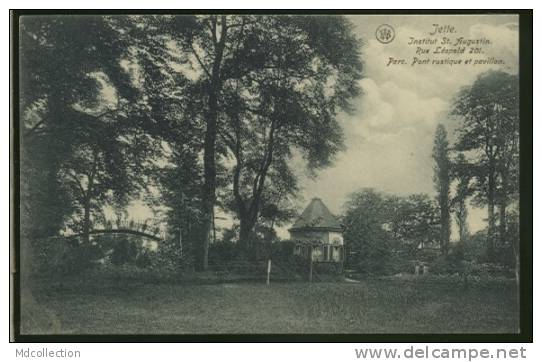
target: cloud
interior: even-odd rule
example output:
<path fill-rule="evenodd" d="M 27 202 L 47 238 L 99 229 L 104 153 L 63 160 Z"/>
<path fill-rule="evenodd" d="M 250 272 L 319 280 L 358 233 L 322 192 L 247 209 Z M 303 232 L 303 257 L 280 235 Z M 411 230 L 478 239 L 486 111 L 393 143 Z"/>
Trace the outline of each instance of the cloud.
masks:
<path fill-rule="evenodd" d="M 391 81 L 386 81 L 379 85 L 371 78 L 365 78 L 360 83 L 364 96 L 360 101 L 358 115 L 346 121 L 346 126 L 348 134 L 367 139 L 369 136 L 374 137 L 385 134 L 398 134 L 406 129 L 417 128 L 434 128 L 442 113 L 446 111 L 448 104 L 445 100 L 437 97 L 421 97 L 413 88 L 404 88 Z"/>
<path fill-rule="evenodd" d="M 342 116 L 342 123 L 346 137 L 347 150 L 339 155 L 333 167 L 320 172 L 317 179 L 307 179 L 303 180 L 305 201 L 316 196 L 322 198 L 334 213 L 340 213 L 348 194 L 365 187 L 373 187 L 380 190 L 403 195 L 411 193 L 433 193 L 431 153 L 435 128 L 438 123 L 445 123 L 450 134 L 455 126 L 447 116 L 453 98 L 461 88 L 472 83 L 479 74 L 491 69 L 499 69 L 516 73 L 518 65 L 518 31 L 516 23 L 511 23 L 509 17 L 502 23 L 499 17 L 478 17 L 472 18 L 468 17 L 444 17 L 438 21 L 454 24 L 459 31 L 453 37 L 476 38 L 486 37 L 492 44 L 484 48 L 485 53 L 473 57 L 496 57 L 504 60 L 505 66 L 492 65 L 452 67 L 448 66 L 386 66 L 388 58 L 411 59 L 416 49 L 408 45 L 410 37 L 424 38 L 434 22 L 433 17 L 401 17 L 399 22 L 394 19 L 385 19 L 391 24 L 395 24 L 396 38 L 391 44 L 382 44 L 374 38 L 374 28 L 384 20 L 376 20 L 372 17 L 354 18 L 359 37 L 365 40 L 363 51 L 365 78 L 359 82 L 364 93 L 357 105 L 357 111 L 351 116 Z M 474 230 L 483 227 L 484 223 L 480 221 L 483 213 L 478 212 L 470 222 Z"/>
<path fill-rule="evenodd" d="M 501 69 L 513 73 L 517 73 L 519 64 L 518 59 L 519 55 L 519 38 L 518 25 L 514 23 L 509 23 L 497 26 L 484 24 L 476 24 L 470 27 L 469 35 L 474 38 L 486 37 L 492 41 L 492 45 L 484 50 L 487 56 L 493 56 L 504 60 L 506 66 L 486 66 L 484 70 L 495 69 Z"/>

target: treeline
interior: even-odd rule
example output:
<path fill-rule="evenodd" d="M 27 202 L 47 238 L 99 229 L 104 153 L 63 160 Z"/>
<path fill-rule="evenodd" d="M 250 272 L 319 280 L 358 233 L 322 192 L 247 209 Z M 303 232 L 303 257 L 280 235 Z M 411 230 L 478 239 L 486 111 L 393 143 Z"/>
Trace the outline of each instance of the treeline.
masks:
<path fill-rule="evenodd" d="M 302 155 L 312 172 L 330 164 L 335 154 L 343 148 L 343 136 L 336 114 L 351 111 L 351 101 L 359 95 L 358 81 L 362 73 L 360 42 L 352 33 L 352 25 L 341 16 L 188 16 L 146 16 L 27 16 L 21 18 L 19 32 L 21 167 L 21 240 L 39 252 L 41 244 L 65 230 L 82 234 L 81 248 L 91 245 L 91 230 L 108 224 L 104 210 L 108 206 L 121 216 L 130 200 L 144 198 L 166 222 L 171 239 L 162 249 L 176 256 L 183 240 L 183 255 L 190 255 L 198 268 L 207 269 L 210 231 L 215 207 L 234 214 L 239 225 L 239 248 L 250 249 L 253 232 L 262 222 L 272 227 L 288 219 L 298 187 L 291 161 L 294 150 Z"/>
<path fill-rule="evenodd" d="M 426 194 L 416 194 L 404 197 L 383 193 L 373 189 L 366 189 L 350 195 L 350 199 L 346 204 L 346 210 L 342 220 L 344 231 L 345 244 L 347 249 L 347 266 L 364 273 L 375 274 L 392 274 L 411 271 L 414 267 L 412 262 L 416 257 L 416 251 L 419 246 L 433 248 L 438 246 L 439 235 L 440 230 L 438 206 L 435 200 Z"/>
<path fill-rule="evenodd" d="M 373 190 L 367 190 L 351 195 L 344 218 L 346 244 L 353 255 L 351 261 L 353 265 L 372 272 L 385 271 L 387 263 L 392 263 L 387 272 L 404 270 L 401 261 L 416 259 L 416 249 L 423 249 L 429 244 L 440 253 L 440 263 L 454 263 L 458 272 L 462 261 L 472 261 L 478 263 L 492 263 L 514 268 L 519 279 L 519 78 L 504 72 L 490 71 L 479 76 L 473 84 L 461 90 L 455 98 L 450 111 L 450 118 L 458 123 L 451 141 L 443 124 L 437 125 L 433 150 L 434 184 L 437 197 L 433 199 L 427 195 L 413 195 L 405 198 L 383 194 Z M 470 207 L 483 207 L 487 209 L 486 228 L 472 235 L 469 230 L 468 215 Z M 457 228 L 457 243 L 450 243 L 451 227 L 455 221 Z"/>

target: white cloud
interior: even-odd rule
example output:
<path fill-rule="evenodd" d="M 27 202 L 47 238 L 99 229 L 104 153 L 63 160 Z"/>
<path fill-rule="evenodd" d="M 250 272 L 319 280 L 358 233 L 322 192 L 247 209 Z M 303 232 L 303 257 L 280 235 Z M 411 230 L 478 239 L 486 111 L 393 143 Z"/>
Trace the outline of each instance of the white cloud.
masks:
<path fill-rule="evenodd" d="M 346 127 L 353 129 L 356 137 L 378 137 L 378 133 L 389 134 L 398 134 L 405 129 L 416 128 L 434 128 L 442 112 L 447 109 L 448 103 L 443 99 L 436 97 L 422 97 L 413 88 L 404 88 L 389 80 L 379 85 L 372 78 L 365 78 L 360 83 L 365 95 L 360 101 L 358 114 L 347 122 Z"/>
<path fill-rule="evenodd" d="M 395 28 L 397 37 L 391 44 L 381 44 L 374 37 L 374 30 L 380 21 L 369 17 L 354 18 L 359 38 L 366 40 L 363 52 L 365 77 L 359 84 L 364 92 L 358 103 L 357 112 L 351 116 L 344 116 L 343 123 L 348 150 L 338 156 L 334 166 L 321 172 L 316 180 L 304 179 L 304 195 L 306 200 L 316 196 L 321 197 L 335 213 L 339 213 L 348 194 L 363 187 L 370 187 L 398 194 L 405 194 L 421 192 L 433 194 L 431 155 L 434 131 L 438 123 L 444 123 L 451 132 L 453 125 L 446 115 L 454 95 L 463 87 L 472 83 L 479 74 L 491 69 L 500 69 L 516 73 L 518 65 L 518 33 L 516 24 L 498 17 L 444 17 L 439 21 L 453 23 L 458 30 L 457 37 L 474 38 L 487 37 L 493 44 L 484 48 L 485 54 L 474 57 L 493 57 L 505 60 L 505 66 L 413 66 L 407 65 L 385 66 L 389 58 L 410 59 L 416 50 L 408 45 L 409 37 L 424 37 L 434 22 L 433 17 L 404 17 L 388 20 L 390 24 L 400 23 Z M 476 211 L 470 221 L 475 230 L 483 226 L 481 213 Z"/>

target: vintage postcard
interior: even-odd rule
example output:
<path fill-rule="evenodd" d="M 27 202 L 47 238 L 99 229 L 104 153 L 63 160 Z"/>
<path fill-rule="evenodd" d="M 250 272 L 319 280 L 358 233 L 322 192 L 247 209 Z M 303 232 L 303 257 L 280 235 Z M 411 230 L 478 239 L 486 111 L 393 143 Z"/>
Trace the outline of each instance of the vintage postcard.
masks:
<path fill-rule="evenodd" d="M 13 12 L 14 89 L 13 150 L 16 172 L 13 181 L 14 238 L 12 242 L 13 334 L 16 340 L 53 336 L 61 338 L 117 335 L 182 338 L 267 335 L 286 341 L 291 334 L 308 341 L 316 335 L 362 338 L 367 335 L 499 335 L 526 340 L 532 332 L 532 264 L 532 226 L 527 219 L 532 213 L 532 145 L 523 138 L 532 131 L 532 86 L 531 71 L 532 21 L 529 12 L 364 13 L 312 12 L 177 13 L 61 12 L 57 13 Z"/>

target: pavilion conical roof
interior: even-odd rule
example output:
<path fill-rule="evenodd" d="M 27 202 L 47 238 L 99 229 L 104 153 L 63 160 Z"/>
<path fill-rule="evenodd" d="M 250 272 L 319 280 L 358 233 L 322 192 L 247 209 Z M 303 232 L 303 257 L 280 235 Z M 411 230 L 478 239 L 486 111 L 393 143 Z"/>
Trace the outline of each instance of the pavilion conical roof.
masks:
<path fill-rule="evenodd" d="M 318 230 L 341 231 L 341 227 L 339 223 L 320 198 L 313 198 L 309 204 L 296 221 L 290 230 L 290 231 L 301 230 L 312 230 L 310 229 Z"/>

